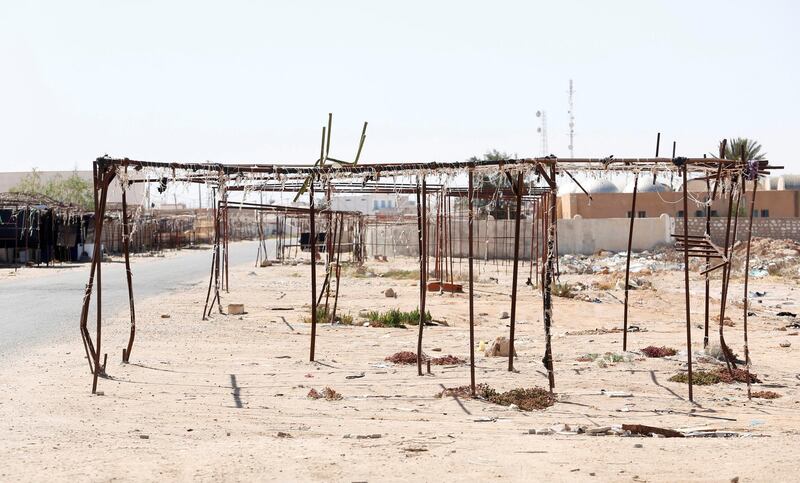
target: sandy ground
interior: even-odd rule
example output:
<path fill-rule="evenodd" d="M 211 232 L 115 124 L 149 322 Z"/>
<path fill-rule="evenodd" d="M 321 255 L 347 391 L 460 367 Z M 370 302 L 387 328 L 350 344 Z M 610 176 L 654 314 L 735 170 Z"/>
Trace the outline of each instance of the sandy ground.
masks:
<path fill-rule="evenodd" d="M 753 280 L 751 290 L 767 291 L 750 319 L 753 370 L 764 382 L 753 387 L 780 392 L 781 399 L 747 401 L 745 384 L 695 387 L 695 403 L 688 402 L 686 385 L 666 380 L 685 366 L 685 351 L 667 359 L 648 359 L 631 352 L 629 361 L 602 365 L 575 360 L 587 353 L 621 352 L 622 333 L 572 335 L 588 329 L 621 327 L 621 289 L 593 291 L 600 303 L 556 297 L 553 341 L 557 403 L 544 411 L 525 412 L 477 400 L 435 396 L 442 388 L 469 384 L 469 365 L 434 366 L 432 375 L 416 376 L 416 366 L 394 366 L 383 359 L 394 352 L 416 349 L 416 327 L 407 330 L 320 324 L 314 363 L 308 361 L 310 325 L 301 321 L 309 310 L 309 265 L 231 268 L 231 293 L 223 295 L 223 303 L 245 303 L 247 314 L 240 316 L 216 315 L 201 321 L 205 284 L 175 295 L 137 301 L 138 331 L 130 365 L 119 362 L 129 329 L 126 311 L 105 320 L 102 352 L 108 352 L 108 379 L 100 379 L 98 396 L 91 395 L 91 378 L 76 326 L 73 342 L 36 348 L 0 363 L 0 481 L 124 480 L 281 481 L 517 480 L 644 481 L 783 481 L 796 479 L 800 422 L 800 363 L 795 357 L 800 343 L 794 330 L 778 330 L 788 322 L 774 314 L 796 304 L 797 282 L 770 277 Z M 507 372 L 507 359 L 476 356 L 476 378 L 499 390 L 548 385 L 541 361 L 544 348 L 540 295 L 525 284 L 527 266 L 520 275 L 516 372 Z M 629 335 L 630 349 L 665 345 L 685 350 L 682 272 L 660 272 L 648 277 L 657 289 L 631 291 L 631 321 L 644 330 Z M 358 317 L 359 310 L 416 309 L 419 300 L 416 281 L 375 277 L 344 278 L 338 311 Z M 445 320 L 449 327 L 426 327 L 424 347 L 428 354 L 468 357 L 467 295 L 429 294 L 428 306 L 435 320 Z M 510 306 L 510 269 L 485 266 L 476 289 L 477 339 L 486 340 L 508 334 L 508 320 L 497 317 Z M 746 434 L 731 438 L 669 438 L 528 434 L 560 423 L 590 427 L 634 423 L 670 428 L 726 429 Z M 693 350 L 702 352 L 702 281 L 693 275 Z M 741 308 L 729 311 L 735 325 L 724 329 L 734 352 L 742 354 Z M 310 388 L 321 390 L 328 385 L 345 396 L 338 402 L 306 398 Z M 374 272 L 417 266 L 413 259 L 368 263 Z M 603 275 L 564 275 L 563 281 L 597 282 Z M 608 397 L 602 390 L 631 392 L 631 397 Z M 741 298 L 741 280 L 733 280 L 731 293 Z M 399 297 L 386 299 L 381 292 L 391 286 Z M 716 367 L 713 362 L 698 362 L 696 368 Z"/>

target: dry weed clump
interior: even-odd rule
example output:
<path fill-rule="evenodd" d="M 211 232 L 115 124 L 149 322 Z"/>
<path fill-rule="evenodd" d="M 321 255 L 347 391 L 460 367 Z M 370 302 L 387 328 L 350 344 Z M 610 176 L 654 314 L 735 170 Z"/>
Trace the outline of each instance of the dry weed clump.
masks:
<path fill-rule="evenodd" d="M 693 372 L 693 385 L 711 385 L 723 382 L 729 384 L 736 382 L 746 383 L 748 380 L 748 374 L 746 370 L 737 368 L 729 372 L 727 368 L 721 367 L 710 371 L 701 370 Z M 668 379 L 672 382 L 688 383 L 688 373 L 679 373 Z M 756 374 L 750 373 L 749 375 L 750 383 L 761 383 Z"/>
<path fill-rule="evenodd" d="M 417 363 L 417 356 L 415 352 L 407 351 L 401 351 L 385 358 L 385 361 L 391 362 L 395 364 L 404 364 L 408 365 Z M 466 362 L 465 360 L 459 357 L 447 354 L 447 355 L 430 359 L 432 365 L 451 365 L 462 364 Z"/>
<path fill-rule="evenodd" d="M 677 354 L 677 350 L 675 349 L 663 346 L 661 347 L 649 346 L 642 349 L 642 353 L 646 356 L 650 358 L 659 358 L 669 356 L 673 356 Z"/>
<path fill-rule="evenodd" d="M 715 372 L 702 370 L 693 371 L 693 385 L 712 385 L 720 382 L 720 378 Z M 668 379 L 668 381 L 688 384 L 688 373 L 681 373 L 674 375 Z"/>
<path fill-rule="evenodd" d="M 550 392 L 545 389 L 537 387 L 531 388 L 517 388 L 505 392 L 499 393 L 495 390 L 486 384 L 478 384 L 476 387 L 476 397 L 499 405 L 508 406 L 513 404 L 522 410 L 528 411 L 545 409 L 551 406 L 555 403 L 555 398 Z M 452 396 L 468 398 L 471 397 L 469 386 L 461 386 L 454 388 L 447 388 L 440 392 L 436 397 Z"/>
<path fill-rule="evenodd" d="M 781 397 L 782 396 L 778 393 L 771 391 L 756 391 L 751 394 L 752 398 L 771 399 L 776 399 Z"/>
<path fill-rule="evenodd" d="M 730 384 L 734 382 L 748 383 L 748 373 L 746 370 L 738 368 L 734 369 L 730 372 L 725 368 L 719 368 L 716 370 L 721 382 Z M 758 379 L 756 374 L 750 373 L 749 374 L 750 383 L 759 383 L 762 382 Z"/>
<path fill-rule="evenodd" d="M 329 401 L 340 400 L 344 397 L 335 390 L 329 387 L 325 387 L 321 393 L 313 388 L 308 393 L 307 397 L 313 399 L 321 399 L 323 398 Z"/>

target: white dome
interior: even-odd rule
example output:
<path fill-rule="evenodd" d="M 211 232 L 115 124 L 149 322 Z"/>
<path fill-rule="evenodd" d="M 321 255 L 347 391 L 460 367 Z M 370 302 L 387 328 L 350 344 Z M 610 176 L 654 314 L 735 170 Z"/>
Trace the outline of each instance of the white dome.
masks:
<path fill-rule="evenodd" d="M 584 188 L 591 194 L 602 193 L 617 193 L 620 191 L 617 185 L 610 180 L 592 180 L 588 182 L 583 184 Z M 578 189 L 576 186 L 577 192 L 582 192 L 579 187 Z"/>

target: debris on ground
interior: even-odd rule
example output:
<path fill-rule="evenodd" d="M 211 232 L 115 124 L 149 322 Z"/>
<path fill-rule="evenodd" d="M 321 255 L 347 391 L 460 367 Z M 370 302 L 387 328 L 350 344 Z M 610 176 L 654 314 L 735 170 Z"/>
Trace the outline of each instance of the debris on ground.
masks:
<path fill-rule="evenodd" d="M 497 337 L 488 347 L 485 352 L 485 356 L 490 357 L 509 357 L 509 352 L 510 342 L 508 338 L 504 337 Z M 515 349 L 514 356 L 518 355 L 517 354 Z"/>
<path fill-rule="evenodd" d="M 609 329 L 604 328 L 586 329 L 588 330 L 569 331 L 564 334 L 570 336 L 581 335 L 598 335 L 614 333 L 619 333 L 623 332 L 623 329 L 617 327 Z"/>
<path fill-rule="evenodd" d="M 360 439 L 378 439 L 382 437 L 383 436 L 379 433 L 375 433 L 371 434 L 357 435 L 354 436 L 350 434 L 345 434 L 342 439 L 353 439 L 351 438 Z"/>
<path fill-rule="evenodd" d="M 241 315 L 245 314 L 244 305 L 245 304 L 228 304 L 228 314 L 231 315 Z"/>
<path fill-rule="evenodd" d="M 622 430 L 629 431 L 633 434 L 645 436 L 658 435 L 664 437 L 684 437 L 684 435 L 678 431 L 639 424 L 622 424 Z"/>
<path fill-rule="evenodd" d="M 387 288 L 389 289 L 384 290 L 384 296 L 388 298 L 396 298 L 397 296 L 396 292 L 391 288 Z"/>

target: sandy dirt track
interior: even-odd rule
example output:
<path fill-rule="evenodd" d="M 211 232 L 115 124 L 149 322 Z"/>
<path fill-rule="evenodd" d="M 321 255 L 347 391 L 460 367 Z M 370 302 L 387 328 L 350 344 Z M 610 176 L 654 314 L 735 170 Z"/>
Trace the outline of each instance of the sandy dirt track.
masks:
<path fill-rule="evenodd" d="M 91 396 L 91 378 L 76 325 L 74 340 L 37 348 L 4 361 L 0 367 L 0 481 L 164 481 L 369 481 L 432 480 L 479 481 L 502 479 L 521 481 L 730 481 L 783 481 L 795 479 L 800 426 L 798 338 L 775 313 L 796 298 L 796 282 L 772 277 L 751 281 L 751 289 L 768 291 L 750 320 L 753 369 L 765 383 L 753 387 L 781 393 L 781 399 L 748 401 L 744 384 L 695 387 L 696 405 L 686 401 L 686 385 L 667 380 L 685 366 L 685 352 L 668 359 L 648 359 L 632 352 L 629 361 L 607 364 L 576 360 L 587 353 L 621 352 L 621 333 L 571 335 L 575 332 L 622 326 L 621 290 L 597 291 L 598 303 L 556 297 L 554 340 L 557 404 L 543 411 L 525 412 L 477 400 L 434 397 L 442 388 L 469 384 L 468 365 L 434 366 L 432 375 L 418 377 L 414 366 L 394 366 L 383 359 L 394 352 L 416 349 L 416 329 L 385 329 L 359 326 L 319 325 L 316 364 L 308 361 L 310 325 L 301 320 L 309 312 L 308 264 L 294 266 L 232 267 L 230 294 L 223 294 L 223 303 L 244 303 L 248 314 L 240 316 L 219 315 L 200 321 L 205 284 L 167 296 L 137 300 L 138 333 L 130 364 L 119 363 L 128 332 L 127 311 L 108 317 L 103 333 L 110 379 L 100 379 L 101 396 Z M 540 296 L 524 283 L 528 273 L 522 269 L 517 335 L 516 373 L 506 371 L 507 359 L 477 356 L 477 380 L 500 390 L 547 385 L 541 362 L 544 347 Z M 631 322 L 645 330 L 630 335 L 630 349 L 665 345 L 685 350 L 682 272 L 661 272 L 649 277 L 657 290 L 632 290 Z M 352 276 L 343 280 L 339 311 L 358 318 L 359 310 L 415 309 L 419 300 L 416 281 Z M 424 348 L 428 354 L 468 357 L 467 294 L 430 294 L 427 302 L 434 319 L 447 321 L 448 327 L 426 327 Z M 734 438 L 665 438 L 571 435 L 534 435 L 527 432 L 559 424 L 590 427 L 634 423 L 670 428 L 724 429 L 749 434 Z M 510 269 L 484 269 L 476 288 L 477 339 L 488 340 L 508 334 L 507 323 L 497 313 L 509 310 Z M 693 276 L 693 350 L 702 352 L 702 282 Z M 734 306 L 726 336 L 734 351 L 742 355 L 741 309 Z M 311 387 L 321 390 L 328 385 L 345 396 L 339 402 L 306 398 Z M 368 263 L 378 275 L 390 268 L 415 268 L 416 259 Z M 564 275 L 562 279 L 588 283 L 601 275 Z M 600 391 L 629 391 L 633 397 L 609 397 Z M 741 297 L 741 280 L 733 280 L 731 291 Z M 399 297 L 384 298 L 382 290 L 392 287 Z M 716 368 L 713 362 L 698 362 L 696 368 Z"/>

